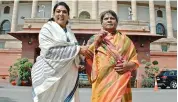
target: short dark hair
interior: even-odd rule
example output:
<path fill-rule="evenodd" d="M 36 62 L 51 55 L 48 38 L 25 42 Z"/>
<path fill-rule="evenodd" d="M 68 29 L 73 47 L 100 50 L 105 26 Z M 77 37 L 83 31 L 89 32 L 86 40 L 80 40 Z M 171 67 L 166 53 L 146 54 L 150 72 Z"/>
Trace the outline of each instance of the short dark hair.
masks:
<path fill-rule="evenodd" d="M 115 16 L 115 18 L 118 24 L 118 20 L 117 15 L 113 10 L 108 10 L 103 12 L 102 12 L 100 16 L 100 20 L 101 24 L 103 23 L 103 19 L 106 14 L 111 14 L 114 18 Z"/>
<path fill-rule="evenodd" d="M 53 9 L 53 13 L 55 13 L 56 8 L 59 6 L 64 6 L 67 10 L 68 16 L 70 13 L 70 9 L 68 5 L 64 2 L 60 2 L 56 4 Z M 54 21 L 54 18 L 51 18 L 47 21 Z"/>

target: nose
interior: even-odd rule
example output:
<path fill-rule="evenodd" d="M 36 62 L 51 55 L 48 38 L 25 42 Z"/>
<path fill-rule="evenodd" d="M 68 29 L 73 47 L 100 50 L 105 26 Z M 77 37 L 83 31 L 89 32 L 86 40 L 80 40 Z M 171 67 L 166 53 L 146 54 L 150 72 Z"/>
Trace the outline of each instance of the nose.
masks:
<path fill-rule="evenodd" d="M 58 14 L 63 15 L 63 12 L 62 11 Z"/>
<path fill-rule="evenodd" d="M 111 22 L 111 18 L 108 18 L 108 22 Z"/>

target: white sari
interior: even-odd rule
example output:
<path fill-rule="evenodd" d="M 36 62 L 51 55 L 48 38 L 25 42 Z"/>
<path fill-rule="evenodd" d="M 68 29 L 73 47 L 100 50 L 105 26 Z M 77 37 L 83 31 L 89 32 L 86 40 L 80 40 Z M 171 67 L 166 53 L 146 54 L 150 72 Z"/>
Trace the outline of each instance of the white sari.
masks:
<path fill-rule="evenodd" d="M 66 34 L 65 31 L 56 23 L 52 21 L 50 21 L 45 24 L 44 25 L 41 30 L 39 36 L 39 46 L 41 50 L 40 54 L 37 58 L 36 62 L 33 66 L 32 71 L 32 76 L 33 96 L 34 102 L 79 102 L 77 86 L 78 85 L 77 80 L 78 82 L 78 69 L 77 67 L 79 63 L 79 59 L 78 55 L 80 47 L 76 45 L 77 41 L 74 35 L 68 27 Z M 67 39 L 71 40 L 69 41 L 71 42 L 67 42 Z"/>

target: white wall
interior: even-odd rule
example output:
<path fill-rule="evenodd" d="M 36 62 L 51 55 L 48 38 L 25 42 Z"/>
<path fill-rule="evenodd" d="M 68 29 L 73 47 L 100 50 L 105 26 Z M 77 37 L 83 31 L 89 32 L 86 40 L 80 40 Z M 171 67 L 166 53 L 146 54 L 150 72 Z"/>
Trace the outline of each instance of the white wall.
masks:
<path fill-rule="evenodd" d="M 142 6 L 137 6 L 137 19 L 143 21 L 149 22 L 150 21 L 149 8 L 150 7 Z"/>
<path fill-rule="evenodd" d="M 78 17 L 79 15 L 82 11 L 87 11 L 90 15 L 91 18 L 92 14 L 92 8 L 91 10 L 92 5 L 92 1 L 80 1 L 78 4 Z"/>
<path fill-rule="evenodd" d="M 31 9 L 32 5 L 31 3 L 25 3 L 21 4 L 23 3 L 19 4 L 19 8 L 18 17 L 18 23 L 19 25 L 23 25 L 24 23 L 24 19 L 21 19 L 22 16 L 26 18 L 30 18 L 31 16 L 32 7 Z"/>
<path fill-rule="evenodd" d="M 172 20 L 173 24 L 172 25 L 174 30 L 177 30 L 177 11 L 176 10 L 172 10 Z"/>
<path fill-rule="evenodd" d="M 99 15 L 99 17 L 101 13 L 107 10 L 112 9 L 112 0 L 111 1 L 107 0 L 103 1 L 105 0 L 100 1 L 102 0 L 98 1 L 98 5 L 99 11 L 98 9 Z M 92 7 L 88 8 L 91 9 L 91 8 Z"/>
<path fill-rule="evenodd" d="M 119 21 L 125 20 L 129 20 L 128 19 L 129 14 L 128 7 L 131 7 L 129 5 L 119 4 L 118 5 L 118 15 Z"/>
<path fill-rule="evenodd" d="M 26 18 L 30 18 L 31 17 L 32 7 L 32 3 L 22 3 L 20 4 L 19 5 L 18 20 L 18 24 L 23 24 L 24 22 L 24 20 L 20 18 L 23 16 Z M 45 6 L 44 11 L 44 18 L 50 18 L 51 16 L 51 2 L 38 2 L 39 8 L 39 10 L 42 10 L 42 5 L 44 5 Z M 43 12 L 38 12 L 37 10 L 37 18 L 43 18 Z"/>

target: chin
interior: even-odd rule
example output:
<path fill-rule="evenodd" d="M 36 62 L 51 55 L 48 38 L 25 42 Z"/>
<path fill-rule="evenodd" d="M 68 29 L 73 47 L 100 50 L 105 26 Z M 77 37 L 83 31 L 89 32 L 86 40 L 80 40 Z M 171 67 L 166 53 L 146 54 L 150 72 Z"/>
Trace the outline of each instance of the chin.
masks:
<path fill-rule="evenodd" d="M 66 24 L 62 22 L 63 23 L 60 22 L 56 22 L 62 27 Z"/>
<path fill-rule="evenodd" d="M 59 25 L 63 28 L 65 28 L 67 26 L 65 25 Z"/>

